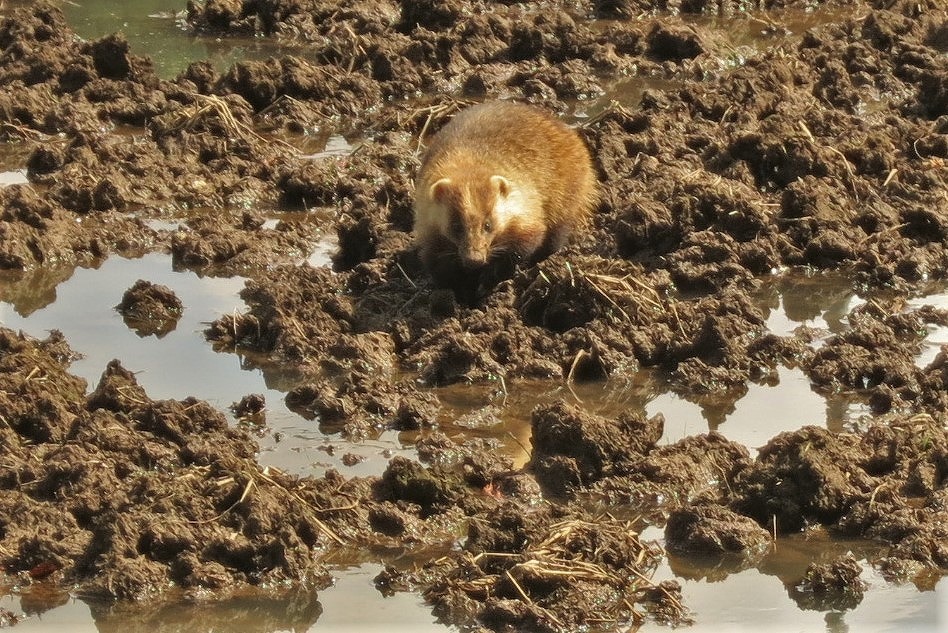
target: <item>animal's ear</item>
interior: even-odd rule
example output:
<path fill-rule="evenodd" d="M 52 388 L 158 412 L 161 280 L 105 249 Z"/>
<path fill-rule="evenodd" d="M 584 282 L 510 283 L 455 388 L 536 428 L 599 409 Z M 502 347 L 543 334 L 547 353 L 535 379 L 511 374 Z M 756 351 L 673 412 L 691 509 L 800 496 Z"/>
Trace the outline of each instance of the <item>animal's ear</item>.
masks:
<path fill-rule="evenodd" d="M 511 193 L 512 186 L 509 180 L 502 176 L 498 175 L 493 175 L 490 179 L 493 189 L 502 197 L 506 198 Z"/>
<path fill-rule="evenodd" d="M 430 185 L 429 194 L 432 200 L 441 204 L 446 204 L 452 195 L 452 181 L 447 178 L 443 178 Z"/>

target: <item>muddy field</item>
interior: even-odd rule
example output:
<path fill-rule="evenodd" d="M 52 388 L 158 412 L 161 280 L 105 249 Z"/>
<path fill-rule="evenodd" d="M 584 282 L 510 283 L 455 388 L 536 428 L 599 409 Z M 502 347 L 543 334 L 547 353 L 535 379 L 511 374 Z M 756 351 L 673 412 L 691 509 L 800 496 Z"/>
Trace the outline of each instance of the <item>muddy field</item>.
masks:
<path fill-rule="evenodd" d="M 176 265 L 209 276 L 245 275 L 247 312 L 223 316 L 206 328 L 207 344 L 224 351 L 251 350 L 304 376 L 286 395 L 287 405 L 327 433 L 356 442 L 384 428 L 418 431 L 417 460 L 394 457 L 381 477 L 297 477 L 258 464 L 254 435 L 197 399 L 153 400 L 118 361 L 92 386 L 70 374 L 71 344 L 55 332 L 42 341 L 0 328 L 0 562 L 8 584 L 59 587 L 104 601 L 227 600 L 250 585 L 264 592 L 319 591 L 332 582 L 324 562 L 336 552 L 409 547 L 432 555 L 411 569 L 388 567 L 375 579 L 380 592 L 416 591 L 442 620 L 468 629 L 569 631 L 584 623 L 605 631 L 650 620 L 676 624 L 691 621 L 677 582 L 651 580 L 664 549 L 638 535 L 649 526 L 663 527 L 667 551 L 753 567 L 779 536 L 815 529 L 883 544 L 869 563 L 888 579 L 931 586 L 948 570 L 948 348 L 921 367 L 915 361 L 930 326 L 948 326 L 948 310 L 906 303 L 948 279 L 948 11 L 941 0 L 760 1 L 753 15 L 729 0 L 592 2 L 209 0 L 180 7 L 183 28 L 224 38 L 252 35 L 277 40 L 291 53 L 225 68 L 197 61 L 174 79 L 163 79 L 120 33 L 90 42 L 78 39 L 57 5 L 42 2 L 5 7 L 0 29 L 0 136 L 25 164 L 29 182 L 0 188 L 0 268 L 15 278 L 58 262 L 92 265 L 107 256 L 170 252 Z M 411 242 L 413 183 L 424 141 L 468 103 L 496 98 L 529 100 L 575 123 L 593 153 L 601 194 L 592 225 L 565 249 L 500 283 L 474 307 L 431 285 Z M 755 453 L 713 431 L 662 446 L 663 418 L 632 410 L 607 420 L 570 397 L 534 409 L 528 463 L 520 469 L 489 440 L 445 435 L 435 386 L 466 382 L 493 386 L 500 408 L 519 381 L 540 379 L 568 387 L 656 368 L 688 402 L 735 402 L 753 385 L 775 380 L 778 367 L 800 368 L 817 392 L 868 404 L 873 420 L 838 433 L 812 424 L 774 437 Z M 819 341 L 811 330 L 772 334 L 754 291 L 789 269 L 841 272 L 870 299 L 849 314 L 847 330 Z M 861 563 L 843 556 L 814 566 L 787 588 L 797 601 L 817 610 L 846 609 L 862 600 Z M 172 290 L 142 280 L 116 308 L 143 337 L 173 331 L 182 306 Z M 760 23 L 762 49 L 738 48 L 701 16 L 718 15 Z M 802 33 L 788 34 L 768 11 L 806 5 L 838 17 Z M 677 87 L 646 90 L 635 103 L 603 99 L 629 78 L 645 76 Z M 304 263 L 327 229 L 339 242 L 329 268 Z M 355 149 L 343 155 L 319 155 L 319 141 L 343 135 Z M 238 418 L 260 417 L 266 403 L 251 394 L 233 407 Z M 19 614 L 3 611 L 0 626 L 15 624 Z"/>

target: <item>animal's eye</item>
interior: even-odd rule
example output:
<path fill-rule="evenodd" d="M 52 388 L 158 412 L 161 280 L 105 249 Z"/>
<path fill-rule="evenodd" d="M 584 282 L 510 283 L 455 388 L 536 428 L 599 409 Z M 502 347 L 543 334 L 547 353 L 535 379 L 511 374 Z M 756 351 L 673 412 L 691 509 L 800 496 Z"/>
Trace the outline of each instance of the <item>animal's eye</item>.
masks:
<path fill-rule="evenodd" d="M 483 225 L 483 231 L 487 233 L 491 232 L 493 228 L 492 222 L 490 220 L 486 220 Z"/>

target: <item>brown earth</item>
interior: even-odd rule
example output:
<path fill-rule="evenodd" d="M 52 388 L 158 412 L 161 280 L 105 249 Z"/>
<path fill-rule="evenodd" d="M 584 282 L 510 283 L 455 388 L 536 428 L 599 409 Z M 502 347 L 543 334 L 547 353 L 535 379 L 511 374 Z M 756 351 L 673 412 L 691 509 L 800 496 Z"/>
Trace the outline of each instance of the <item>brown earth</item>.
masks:
<path fill-rule="evenodd" d="M 170 288 L 140 279 L 124 293 L 121 301 L 115 308 L 123 317 L 126 324 L 140 336 L 155 335 L 161 337 L 174 330 L 184 307 L 181 301 Z"/>
<path fill-rule="evenodd" d="M 569 630 L 581 621 L 632 622 L 646 616 L 676 622 L 686 615 L 674 585 L 647 580 L 660 554 L 610 511 L 628 507 L 666 528 L 667 546 L 676 552 L 756 560 L 773 529 L 785 534 L 821 524 L 838 533 L 880 540 L 891 547 L 875 564 L 894 579 L 948 570 L 948 349 L 924 368 L 914 362 L 929 325 L 948 323 L 947 311 L 904 306 L 948 272 L 948 14 L 939 0 L 851 0 L 854 17 L 814 28 L 770 50 L 739 56 L 723 35 L 686 14 L 718 11 L 749 19 L 727 1 L 490 2 L 486 0 L 337 2 L 210 0 L 187 5 L 190 28 L 224 35 L 253 34 L 306 44 L 307 54 L 239 63 L 221 73 L 200 61 L 172 80 L 161 79 L 120 34 L 84 43 L 50 3 L 4 11 L 0 38 L 0 137 L 26 148 L 29 184 L 0 188 L 0 268 L 25 276 L 57 262 L 91 265 L 112 253 L 171 252 L 176 264 L 208 275 L 247 275 L 247 312 L 215 321 L 206 334 L 219 349 L 250 348 L 305 372 L 286 402 L 325 431 L 358 440 L 382 428 L 423 429 L 418 462 L 395 458 L 380 478 L 349 480 L 336 472 L 303 480 L 257 466 L 253 439 L 204 402 L 152 401 L 119 364 L 110 364 L 93 393 L 66 371 L 71 352 L 59 336 L 38 342 L 0 331 L 3 469 L 0 479 L 0 564 L 21 582 L 75 584 L 83 594 L 121 598 L 155 596 L 171 585 L 225 595 L 237 588 L 286 582 L 319 588 L 329 580 L 320 558 L 336 548 L 407 544 L 441 547 L 466 528 L 465 546 L 411 572 L 386 569 L 379 588 L 420 590 L 445 618 L 495 629 Z M 602 195 L 592 228 L 564 250 L 503 282 L 473 308 L 430 286 L 410 242 L 412 187 L 420 143 L 468 102 L 484 98 L 521 98 L 576 117 L 595 158 Z M 684 399 L 737 400 L 751 381 L 767 381 L 779 364 L 801 368 L 819 391 L 868 401 L 879 417 L 870 425 L 839 434 L 811 426 L 775 437 L 756 456 L 714 432 L 658 447 L 663 421 L 631 412 L 612 421 L 561 401 L 534 411 L 531 463 L 519 472 L 486 441 L 452 439 L 439 433 L 440 402 L 424 385 L 491 381 L 505 389 L 524 377 L 571 383 L 657 367 Z M 770 334 L 756 288 L 788 267 L 842 272 L 871 300 L 848 316 L 849 329 L 816 345 L 805 333 Z M 856 569 L 842 559 L 810 572 L 794 594 L 824 610 L 862 599 Z M 646 90 L 639 104 L 594 101 L 628 76 L 674 79 L 679 88 Z M 314 131 L 358 140 L 351 155 L 312 158 L 299 149 Z M 339 240 L 331 269 L 304 264 L 327 224 Z M 265 402 L 235 403 L 242 417 L 262 416 Z M 154 219 L 178 222 L 178 230 L 152 229 Z"/>

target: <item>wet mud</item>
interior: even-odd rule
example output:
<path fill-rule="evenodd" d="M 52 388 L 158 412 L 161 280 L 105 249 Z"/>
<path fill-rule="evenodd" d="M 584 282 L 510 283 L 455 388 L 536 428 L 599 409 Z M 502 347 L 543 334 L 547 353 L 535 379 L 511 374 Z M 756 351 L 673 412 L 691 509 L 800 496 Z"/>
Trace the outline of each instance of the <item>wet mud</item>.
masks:
<path fill-rule="evenodd" d="M 170 288 L 140 279 L 123 294 L 122 300 L 115 308 L 122 316 L 128 326 L 136 331 L 139 336 L 155 335 L 160 337 L 175 329 L 179 317 L 184 307 L 181 301 Z"/>
<path fill-rule="evenodd" d="M 29 182 L 0 188 L 0 268 L 16 277 L 55 263 L 89 265 L 110 255 L 170 251 L 176 265 L 206 275 L 247 277 L 246 312 L 221 316 L 205 332 L 218 351 L 252 350 L 305 376 L 286 396 L 287 404 L 325 432 L 356 441 L 386 428 L 418 432 L 418 461 L 394 457 L 381 477 L 295 477 L 257 465 L 253 433 L 197 399 L 152 400 L 118 362 L 107 366 L 97 387 L 69 375 L 69 344 L 55 333 L 40 341 L 0 329 L 1 470 L 0 565 L 17 583 L 55 583 L 101 599 L 153 598 L 178 590 L 225 600 L 237 590 L 328 586 L 324 557 L 340 549 L 414 546 L 440 552 L 411 571 L 388 566 L 375 581 L 381 591 L 418 591 L 444 621 L 504 630 L 566 631 L 593 621 L 605 630 L 650 619 L 677 624 L 689 619 L 676 582 L 649 579 L 663 551 L 637 535 L 646 524 L 662 526 L 669 551 L 754 565 L 776 536 L 824 526 L 834 534 L 878 540 L 886 550 L 870 562 L 892 580 L 948 571 L 948 348 L 920 367 L 916 360 L 930 327 L 948 325 L 948 311 L 907 304 L 948 272 L 948 12 L 939 0 L 852 0 L 852 13 L 757 51 L 738 50 L 699 16 L 718 13 L 753 19 L 727 2 L 359 2 L 188 2 L 185 22 L 194 32 L 274 38 L 302 52 L 218 69 L 199 61 L 173 79 L 162 79 L 121 34 L 83 42 L 52 3 L 3 10 L 0 43 L 0 138 L 22 150 Z M 505 279 L 474 307 L 431 285 L 411 241 L 413 182 L 424 140 L 469 102 L 510 97 L 543 105 L 576 124 L 593 155 L 602 197 L 591 226 L 556 254 Z M 779 366 L 801 369 L 818 392 L 868 403 L 876 417 L 839 433 L 812 425 L 774 437 L 755 453 L 713 431 L 660 446 L 664 419 L 633 411 L 607 419 L 565 399 L 534 410 L 529 463 L 518 469 L 487 440 L 440 433 L 445 414 L 433 387 L 470 381 L 505 394 L 524 378 L 571 386 L 655 367 L 685 401 L 736 401 L 751 384 L 773 381 Z M 807 330 L 770 333 L 758 288 L 790 268 L 841 273 L 871 299 L 848 315 L 846 331 L 822 338 Z M 858 562 L 840 558 L 807 571 L 789 591 L 817 610 L 850 608 L 862 599 Z M 174 327 L 180 307 L 165 289 L 142 282 L 117 307 L 138 334 L 161 336 Z M 635 104 L 602 97 L 630 76 L 674 81 L 674 89 L 647 89 Z M 351 140 L 352 152 L 321 156 L 310 144 L 333 133 Z M 339 243 L 329 268 L 306 263 L 328 231 Z M 252 395 L 233 405 L 238 416 L 265 424 L 265 401 Z M 763 10 L 803 5 L 790 1 L 761 3 Z"/>

